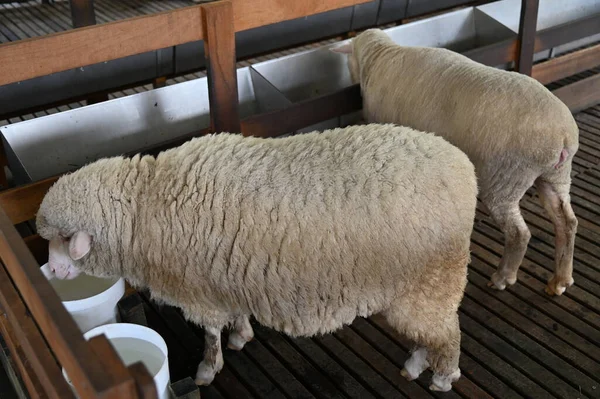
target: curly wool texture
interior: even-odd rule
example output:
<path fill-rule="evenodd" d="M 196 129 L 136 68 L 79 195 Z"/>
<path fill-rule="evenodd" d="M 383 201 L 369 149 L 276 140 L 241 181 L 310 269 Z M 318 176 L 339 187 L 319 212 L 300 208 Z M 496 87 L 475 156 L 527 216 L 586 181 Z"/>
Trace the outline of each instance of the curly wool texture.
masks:
<path fill-rule="evenodd" d="M 437 136 L 402 127 L 375 124 L 311 133 L 280 139 L 247 138 L 225 133 L 198 138 L 154 157 L 114 158 L 99 160 L 59 179 L 49 190 L 37 214 L 38 233 L 46 239 L 83 230 L 94 236 L 91 253 L 74 264 L 84 272 L 99 276 L 122 275 L 137 287 L 148 287 L 154 298 L 181 308 L 188 319 L 204 326 L 224 326 L 240 315 L 253 315 L 260 324 L 297 336 L 331 332 L 358 317 L 388 310 L 398 319 L 414 317 L 432 322 L 419 324 L 423 331 L 446 320 L 454 320 L 465 287 L 470 237 L 475 212 L 477 187 L 473 166 L 465 154 Z"/>
<path fill-rule="evenodd" d="M 353 54 L 348 60 L 353 80 L 360 83 L 363 96 L 365 121 L 373 123 L 396 123 L 440 135 L 466 153 L 474 164 L 478 174 L 480 190 L 484 197 L 490 189 L 503 185 L 504 180 L 528 181 L 554 168 L 564 147 L 570 153 L 566 162 L 570 163 L 578 148 L 578 127 L 568 107 L 538 81 L 522 74 L 485 66 L 455 52 L 441 48 L 399 46 L 384 32 L 378 29 L 369 29 L 352 40 Z M 556 177 L 570 183 L 568 173 Z"/>

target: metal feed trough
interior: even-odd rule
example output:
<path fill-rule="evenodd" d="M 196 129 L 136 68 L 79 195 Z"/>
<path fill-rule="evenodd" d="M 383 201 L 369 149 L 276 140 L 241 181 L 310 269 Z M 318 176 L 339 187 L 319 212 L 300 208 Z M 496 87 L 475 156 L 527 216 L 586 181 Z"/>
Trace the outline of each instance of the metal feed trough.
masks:
<path fill-rule="evenodd" d="M 253 68 L 266 78 L 292 102 L 303 101 L 350 86 L 351 82 L 345 56 L 331 52 L 330 49 L 344 42 L 340 42 L 319 48 L 255 64 Z M 458 52 L 462 52 L 516 37 L 516 34 L 474 6 L 465 9 L 391 28 L 385 30 L 396 43 L 409 46 L 445 47 Z M 319 130 L 339 126 L 344 126 L 354 123 L 360 119 L 360 113 L 353 113 L 310 126 L 299 132 Z"/>
<path fill-rule="evenodd" d="M 41 180 L 45 178 L 76 169 L 99 158 L 127 153 L 207 128 L 210 124 L 208 86 L 207 78 L 205 77 L 153 90 L 1 127 L 0 130 L 15 183 L 22 184 Z M 252 115 L 278 109 L 286 105 L 286 98 L 248 66 L 237 71 L 240 114 L 242 118 Z"/>
<path fill-rule="evenodd" d="M 600 14 L 600 0 L 539 0 L 539 6 L 536 30 L 537 32 L 591 16 Z M 521 0 L 503 0 L 481 6 L 480 9 L 507 27 L 516 34 L 519 30 L 519 24 Z M 600 41 L 600 33 L 560 45 L 544 51 L 538 52 L 534 55 L 534 62 L 553 57 L 583 46 Z"/>

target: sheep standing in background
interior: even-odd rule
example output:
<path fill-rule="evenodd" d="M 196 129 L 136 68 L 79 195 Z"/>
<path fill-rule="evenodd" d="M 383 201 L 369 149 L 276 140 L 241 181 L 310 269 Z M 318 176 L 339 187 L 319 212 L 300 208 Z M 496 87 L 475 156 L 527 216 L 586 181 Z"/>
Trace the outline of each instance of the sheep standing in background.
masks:
<path fill-rule="evenodd" d="M 447 391 L 459 377 L 460 331 L 457 311 L 465 290 L 470 241 L 476 205 L 477 185 L 474 168 L 465 154 L 441 138 L 404 127 L 371 124 L 277 139 L 248 138 L 226 133 L 196 139 L 154 157 L 113 158 L 97 161 L 61 178 L 48 190 L 37 215 L 38 234 L 50 241 L 49 266 L 59 278 L 70 278 L 81 272 L 97 276 L 123 276 L 134 286 L 148 288 L 155 300 L 181 308 L 186 319 L 205 327 L 206 349 L 195 380 L 199 384 L 209 384 L 224 365 L 219 337 L 224 326 L 233 325 L 228 347 L 240 350 L 254 335 L 248 319 L 253 315 L 259 323 L 294 337 L 328 333 L 350 323 L 356 318 L 382 312 L 393 328 L 415 341 L 418 346 L 402 372 L 412 380 L 430 365 L 434 373 L 430 389 Z"/>
<path fill-rule="evenodd" d="M 548 294 L 561 295 L 574 281 L 572 276 L 574 243 L 578 223 L 570 204 L 571 164 L 578 147 L 578 128 L 569 108 L 536 80 L 521 74 L 485 66 L 447 49 L 399 46 L 381 29 L 368 29 L 352 40 L 331 50 L 348 55 L 348 65 L 353 82 L 361 85 L 364 117 L 367 123 L 395 123 L 438 134 L 465 152 L 474 164 L 477 172 L 481 200 L 505 235 L 505 249 L 497 271 L 493 274 L 489 285 L 500 290 L 516 282 L 518 270 L 524 257 L 531 234 L 520 212 L 519 201 L 530 187 L 535 184 L 542 204 L 553 221 L 555 233 L 555 272 L 545 289 Z"/>

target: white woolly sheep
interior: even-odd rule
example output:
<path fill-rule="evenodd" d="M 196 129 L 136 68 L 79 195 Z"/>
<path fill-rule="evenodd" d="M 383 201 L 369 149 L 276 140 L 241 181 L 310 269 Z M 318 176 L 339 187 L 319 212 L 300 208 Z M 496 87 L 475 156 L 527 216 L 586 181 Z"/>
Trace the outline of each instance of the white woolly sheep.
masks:
<path fill-rule="evenodd" d="M 398 45 L 381 29 L 368 29 L 352 40 L 331 50 L 348 55 L 348 65 L 353 83 L 360 83 L 363 99 L 363 112 L 366 123 L 395 123 L 440 135 L 465 152 L 475 165 L 481 201 L 505 235 L 505 249 L 497 270 L 492 276 L 489 286 L 501 290 L 517 281 L 517 273 L 525 254 L 531 234 L 520 212 L 519 201 L 530 187 L 535 184 L 542 204 L 553 221 L 555 233 L 555 271 L 546 288 L 548 294 L 560 295 L 575 282 L 572 275 L 574 243 L 578 222 L 570 204 L 570 192 L 572 160 L 578 149 L 578 127 L 569 109 L 539 82 L 525 75 L 482 65 L 462 55 L 443 48 L 410 47 Z"/>
<path fill-rule="evenodd" d="M 277 139 L 244 138 L 240 135 L 224 133 L 196 139 L 153 157 L 113 158 L 100 160 L 62 177 L 48 190 L 37 215 L 38 234 L 50 241 L 49 265 L 59 278 L 71 278 L 81 272 L 97 276 L 124 276 L 133 286 L 148 288 L 155 300 L 181 308 L 185 318 L 205 328 L 206 348 L 195 379 L 198 384 L 209 384 L 223 365 L 219 334 L 225 326 L 234 325 L 227 346 L 239 350 L 254 336 L 248 317 L 252 316 L 261 324 L 295 337 L 329 333 L 356 319 L 380 312 L 398 332 L 415 341 L 419 348 L 406 363 L 402 374 L 413 380 L 429 365 L 434 372 L 431 389 L 446 391 L 459 376 L 460 332 L 457 311 L 464 291 L 477 192 L 474 166 L 465 154 L 440 137 L 397 126 L 371 124 Z"/>

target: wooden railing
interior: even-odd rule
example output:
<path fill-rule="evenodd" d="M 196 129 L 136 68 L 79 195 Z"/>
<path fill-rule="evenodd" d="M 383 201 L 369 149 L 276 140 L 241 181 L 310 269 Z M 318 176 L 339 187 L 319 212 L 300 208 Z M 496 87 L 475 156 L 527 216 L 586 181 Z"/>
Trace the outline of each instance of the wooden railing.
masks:
<path fill-rule="evenodd" d="M 196 40 L 203 39 L 206 47 L 211 121 L 211 127 L 136 152 L 155 154 L 159 151 L 179 145 L 193 137 L 211 132 L 238 131 L 247 136 L 272 137 L 358 110 L 362 107 L 359 86 L 352 86 L 336 92 L 294 104 L 286 108 L 240 120 L 238 109 L 234 34 L 238 31 L 366 2 L 366 0 L 314 0 L 299 2 L 284 2 L 273 0 L 232 0 L 216 2 L 138 18 L 89 27 L 0 46 L 0 85 Z M 38 397 L 70 397 L 50 349 L 72 378 L 78 391 L 92 398 L 144 398 L 152 384 L 145 369 L 139 367 L 125 368 L 118 360 L 103 336 L 86 344 L 56 295 L 38 269 L 38 263 L 47 260 L 47 244 L 37 236 L 21 239 L 13 225 L 33 219 L 45 193 L 58 176 L 47 179 L 0 193 L 0 259 L 3 265 L 0 269 L 0 306 L 6 311 L 9 323 L 1 322 L 3 336 L 8 337 L 12 349 L 26 357 L 27 361 L 18 366 L 30 391 L 39 392 Z M 533 53 L 600 32 L 600 16 L 591 16 L 579 21 L 536 32 L 537 0 L 524 0 L 519 37 L 463 53 L 472 59 L 487 65 L 498 65 L 515 61 L 517 70 L 546 83 L 595 67 L 599 64 L 600 46 L 595 46 L 538 64 L 533 66 Z M 600 81 L 598 75 L 557 90 L 556 94 L 575 111 L 598 100 Z M 32 313 L 33 319 L 22 317 L 27 310 Z"/>

